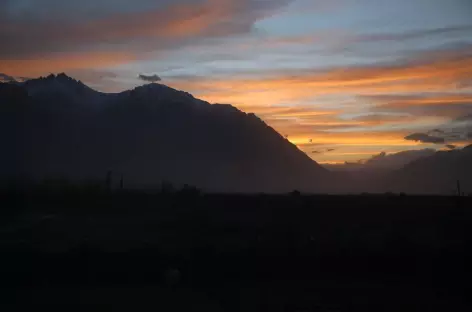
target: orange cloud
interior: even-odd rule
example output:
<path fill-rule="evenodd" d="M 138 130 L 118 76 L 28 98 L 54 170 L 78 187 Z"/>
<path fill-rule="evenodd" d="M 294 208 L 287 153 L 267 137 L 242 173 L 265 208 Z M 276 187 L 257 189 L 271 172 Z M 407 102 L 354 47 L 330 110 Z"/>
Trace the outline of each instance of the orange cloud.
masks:
<path fill-rule="evenodd" d="M 287 138 L 294 144 L 295 144 L 311 158 L 318 162 L 325 163 L 343 163 L 346 161 L 358 161 L 364 159 L 368 156 L 377 155 L 380 151 L 393 152 L 398 152 L 406 150 L 424 148 L 424 146 L 430 146 L 414 142 L 405 141 L 400 137 L 404 132 L 399 132 L 377 133 L 372 133 L 356 136 L 351 133 L 345 133 L 333 135 L 320 134 L 318 135 L 313 135 L 313 142 L 316 142 L 316 145 L 311 144 L 307 138 L 297 136 Z M 313 150 L 319 150 L 321 145 L 322 148 L 329 147 L 335 148 L 335 151 L 323 153 L 312 153 Z"/>
<path fill-rule="evenodd" d="M 126 13 L 92 20 L 83 20 L 79 23 L 72 21 L 49 19 L 45 21 L 30 20 L 25 21 L 3 20 L 0 32 L 2 47 L 0 51 L 0 70 L 11 75 L 22 75 L 33 76 L 53 72 L 120 65 L 134 60 L 147 59 L 157 54 L 151 51 L 172 49 L 186 42 L 204 37 L 212 37 L 250 31 L 251 25 L 269 9 L 282 4 L 283 0 L 272 3 L 266 2 L 262 5 L 251 0 L 206 0 L 197 2 L 177 3 L 145 12 Z M 98 53 L 96 45 L 100 46 Z"/>
<path fill-rule="evenodd" d="M 106 67 L 116 65 L 135 60 L 135 56 L 127 53 L 117 53 L 98 52 L 94 53 L 72 54 L 66 54 L 62 53 L 42 58 L 15 60 L 0 60 L 0 66 L 1 70 L 12 75 L 33 76 L 37 76 L 47 74 L 53 72 L 61 72 L 82 69 Z"/>
<path fill-rule="evenodd" d="M 230 21 L 234 14 L 240 11 L 245 1 L 238 2 L 231 0 L 209 0 L 202 2 L 171 5 L 165 8 L 145 13 L 129 14 L 125 14 L 107 19 L 90 22 L 77 29 L 80 33 L 85 34 L 92 35 L 94 30 L 98 29 L 97 36 L 111 40 L 117 40 L 121 41 L 138 37 L 167 37 L 171 38 L 196 36 L 206 31 L 211 30 L 213 26 L 226 21 Z M 214 31 L 221 31 L 224 29 L 220 27 Z"/>
<path fill-rule="evenodd" d="M 341 94 L 360 95 L 378 95 L 395 93 L 434 92 L 446 92 L 462 88 L 461 82 L 469 80 L 472 73 L 472 53 L 459 56 L 446 54 L 434 59 L 427 55 L 414 60 L 393 66 L 372 66 L 339 68 L 323 71 L 304 71 L 292 74 L 276 73 L 264 77 L 217 79 L 203 79 L 196 81 L 172 81 L 170 84 L 178 88 L 189 90 L 195 90 L 198 95 L 211 102 L 217 102 L 230 103 L 238 105 L 271 105 L 290 102 L 295 103 L 312 99 L 325 95 L 337 95 Z"/>
<path fill-rule="evenodd" d="M 356 121 L 359 121 L 366 125 L 372 126 L 390 124 L 409 123 L 417 121 L 418 118 L 413 116 L 403 115 L 398 115 L 378 114 L 371 114 L 362 116 L 353 119 Z"/>
<path fill-rule="evenodd" d="M 248 105 L 244 106 L 238 106 L 239 109 L 247 113 L 253 113 L 261 117 L 268 116 L 272 118 L 291 118 L 295 117 L 300 118 L 309 117 L 326 116 L 339 114 L 342 111 L 328 110 L 314 109 L 313 107 L 293 106 L 267 106 Z"/>
<path fill-rule="evenodd" d="M 416 58 L 395 65 L 373 66 L 359 66 L 319 71 L 303 71 L 293 74 L 280 72 L 258 77 L 234 77 L 226 79 L 203 78 L 191 81 L 173 81 L 169 84 L 181 89 L 192 90 L 199 96 L 210 102 L 218 102 L 234 104 L 244 111 L 253 111 L 280 133 L 288 136 L 288 140 L 315 159 L 323 161 L 356 160 L 363 159 L 366 154 L 359 149 L 371 148 L 373 156 L 381 150 L 396 152 L 421 146 L 419 142 L 403 140 L 405 136 L 411 133 L 411 127 L 429 127 L 444 123 L 445 119 L 434 114 L 428 115 L 428 111 L 423 111 L 419 114 L 407 115 L 372 115 L 351 119 L 341 119 L 338 115 L 361 108 L 377 111 L 381 111 L 392 105 L 391 111 L 402 112 L 413 107 L 425 107 L 429 105 L 456 105 L 465 108 L 472 96 L 465 94 L 450 93 L 456 90 L 468 90 L 467 84 L 462 83 L 469 80 L 472 74 L 472 53 L 456 51 L 421 55 Z M 314 143 L 324 145 L 342 147 L 343 156 L 330 153 L 321 155 L 310 153 Z M 351 100 L 349 105 L 341 108 L 331 100 L 326 102 L 326 96 L 344 99 L 348 96 Z M 397 96 L 401 94 L 427 94 L 422 96 Z M 286 108 L 291 103 L 297 107 L 290 110 Z M 313 107 L 307 106 L 307 102 L 315 104 Z M 298 107 L 301 102 L 304 106 Z"/>
<path fill-rule="evenodd" d="M 304 145 L 310 145 L 309 139 L 310 139 L 319 144 L 331 145 L 334 144 L 345 146 L 414 146 L 419 145 L 419 143 L 406 141 L 403 139 L 402 135 L 408 132 L 399 131 L 399 132 L 376 133 L 372 133 L 360 135 L 359 133 L 318 133 L 314 132 L 311 136 L 303 135 L 297 135 L 289 136 L 289 140 L 294 144 L 303 146 Z"/>
<path fill-rule="evenodd" d="M 376 106 L 373 110 L 384 111 L 402 111 L 417 115 L 428 115 L 446 116 L 456 118 L 468 113 L 472 110 L 472 93 L 463 93 L 459 94 L 455 93 L 441 93 L 443 94 L 409 95 L 390 95 L 370 96 L 364 97 L 368 101 L 374 102 Z"/>
<path fill-rule="evenodd" d="M 276 118 L 268 116 L 262 118 L 272 127 L 309 156 L 318 161 L 330 162 L 337 161 L 343 162 L 347 160 L 354 161 L 365 158 L 366 155 L 373 155 L 378 153 L 383 150 L 391 152 L 396 152 L 421 146 L 423 145 L 419 142 L 404 140 L 404 137 L 410 133 L 408 130 L 401 130 L 365 131 L 357 132 L 351 131 L 337 132 L 332 130 L 353 128 L 360 127 L 365 128 L 383 125 L 403 123 L 407 126 L 412 123 L 421 122 L 422 117 L 409 117 L 402 120 L 397 115 L 398 121 L 396 118 L 381 120 L 366 118 L 358 120 L 357 119 L 347 120 L 340 119 L 337 114 L 333 112 L 332 114 L 323 114 L 312 116 L 302 117 L 294 119 L 290 117 Z M 325 148 L 335 148 L 335 152 L 313 154 L 312 150 L 318 150 L 322 146 Z M 267 109 L 264 113 L 271 113 Z"/>
<path fill-rule="evenodd" d="M 388 95 L 373 97 L 372 98 L 380 103 L 384 103 L 390 107 L 400 107 L 416 105 L 433 105 L 456 104 L 468 104 L 472 103 L 472 94 L 466 94 L 445 94 L 421 96 L 410 95 L 408 96 L 402 96 Z"/>
<path fill-rule="evenodd" d="M 407 146 L 416 145 L 416 142 L 406 141 L 402 138 L 410 132 L 407 130 L 390 131 L 386 130 L 382 131 L 356 132 L 347 131 L 343 132 L 331 130 L 355 127 L 368 127 L 372 125 L 370 121 L 341 120 L 335 115 L 321 115 L 309 120 L 297 119 L 275 118 L 271 117 L 263 118 L 268 124 L 284 136 L 287 135 L 289 141 L 300 147 L 305 146 L 310 146 L 314 144 L 333 145 L 374 146 L 396 145 L 401 146 Z M 378 126 L 378 123 L 373 124 Z"/>
<path fill-rule="evenodd" d="M 83 18 L 78 22 L 72 19 L 69 21 L 52 17 L 47 20 L 16 21 L 11 19 L 4 20 L 0 33 L 3 47 L 0 51 L 0 59 L 30 58 L 60 51 L 69 52 L 78 50 L 89 51 L 97 45 L 113 50 L 121 44 L 126 44 L 126 49 L 132 51 L 136 54 L 146 54 L 147 51 L 164 50 L 181 46 L 190 39 L 200 39 L 204 37 L 215 37 L 238 33 L 244 33 L 249 32 L 254 22 L 273 8 L 283 5 L 285 1 L 267 1 L 263 2 L 250 0 L 206 0 L 172 4 L 143 12 L 125 13 L 92 19 Z"/>
<path fill-rule="evenodd" d="M 374 149 L 387 146 L 403 148 L 418 145 L 418 143 L 404 140 L 404 136 L 411 133 L 407 130 L 388 131 L 390 125 L 398 127 L 403 124 L 406 129 L 413 124 L 431 123 L 435 125 L 444 120 L 427 116 L 375 115 L 362 116 L 354 119 L 342 119 L 338 116 L 342 111 L 321 110 L 313 107 L 253 106 L 241 106 L 240 109 L 247 112 L 254 112 L 270 126 L 283 135 L 288 137 L 288 140 L 310 155 L 310 147 L 314 145 L 323 145 L 328 146 L 335 145 L 350 149 L 355 155 L 360 147 L 365 148 L 370 146 L 374 150 L 369 154 L 374 154 L 379 151 Z M 325 157 L 335 157 L 335 153 L 331 153 Z M 363 131 L 352 131 L 358 129 Z"/>

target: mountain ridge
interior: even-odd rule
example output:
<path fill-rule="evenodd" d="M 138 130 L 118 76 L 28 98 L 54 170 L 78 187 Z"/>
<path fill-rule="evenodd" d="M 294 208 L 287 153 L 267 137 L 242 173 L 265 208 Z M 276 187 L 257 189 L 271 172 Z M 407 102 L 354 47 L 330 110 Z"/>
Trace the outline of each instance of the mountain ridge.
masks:
<path fill-rule="evenodd" d="M 0 136 L 5 152 L 0 154 L 0 180 L 5 177 L 38 181 L 49 178 L 64 178 L 73 181 L 104 180 L 108 171 L 112 171 L 115 177 L 123 175 L 127 187 L 159 187 L 165 180 L 179 186 L 194 185 L 208 191 L 225 192 L 288 192 L 295 189 L 313 193 L 356 193 L 367 192 L 378 193 L 391 192 L 413 194 L 453 194 L 457 180 L 461 181 L 465 193 L 472 191 L 472 146 L 445 152 L 440 151 L 408 163 L 398 169 L 379 171 L 332 172 L 319 165 L 253 113 L 246 113 L 229 104 L 211 104 L 188 93 L 157 83 L 151 83 L 118 93 L 101 93 L 64 74 L 59 74 L 21 82 L 0 83 Z"/>
<path fill-rule="evenodd" d="M 3 124 L 1 133 L 14 133 L 16 144 L 10 141 L 9 149 L 14 156 L 2 155 L 2 162 L 15 160 L 15 164 L 3 173 L 39 180 L 51 177 L 63 177 L 73 180 L 102 179 L 109 170 L 124 177 L 127 185 L 137 187 L 157 186 L 166 180 L 178 185 L 188 184 L 212 191 L 248 192 L 286 192 L 295 189 L 315 192 L 320 190 L 327 171 L 252 113 L 247 114 L 228 104 L 213 104 L 197 99 L 188 93 L 159 84 L 149 84 L 116 94 L 101 93 L 64 74 L 60 74 L 1 87 L 0 98 L 7 98 L 2 105 L 15 107 L 13 110 L 2 111 L 3 118 L 19 122 Z M 6 89 L 15 89 L 13 93 L 22 94 L 21 100 L 26 105 L 17 105 L 18 98 L 8 98 Z"/>
<path fill-rule="evenodd" d="M 392 173 L 387 181 L 387 187 L 393 191 L 423 194 L 437 194 L 452 195 L 457 194 L 457 181 L 462 185 L 462 190 L 466 194 L 472 194 L 472 144 L 459 149 L 447 151 L 438 151 L 431 156 L 415 160 L 407 164 L 402 168 Z"/>

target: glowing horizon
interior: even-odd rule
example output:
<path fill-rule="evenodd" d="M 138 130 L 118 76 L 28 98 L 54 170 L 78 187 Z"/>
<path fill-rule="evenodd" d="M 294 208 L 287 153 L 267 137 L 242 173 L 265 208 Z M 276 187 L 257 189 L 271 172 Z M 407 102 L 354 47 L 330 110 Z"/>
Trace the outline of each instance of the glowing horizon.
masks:
<path fill-rule="evenodd" d="M 208 102 L 231 104 L 243 111 L 254 113 L 312 158 L 321 163 L 336 163 L 366 159 L 382 152 L 391 153 L 429 148 L 441 150 L 448 144 L 462 146 L 472 143 L 472 25 L 470 21 L 471 5 L 461 0 L 400 1 L 302 0 L 167 0 L 157 1 L 145 0 L 138 3 L 104 0 L 75 3 L 46 0 L 39 3 L 27 0 L 1 2 L 0 6 L 1 30 L 0 73 L 16 77 L 31 77 L 46 76 L 52 72 L 64 72 L 100 91 L 115 92 L 135 87 L 143 82 L 137 79 L 138 74 L 156 74 L 163 79 L 162 83 L 187 92 Z M 412 133 L 423 140 L 415 141 L 404 139 Z M 444 143 L 433 143 L 435 137 L 444 138 Z M 466 120 L 459 124 L 457 118 Z"/>

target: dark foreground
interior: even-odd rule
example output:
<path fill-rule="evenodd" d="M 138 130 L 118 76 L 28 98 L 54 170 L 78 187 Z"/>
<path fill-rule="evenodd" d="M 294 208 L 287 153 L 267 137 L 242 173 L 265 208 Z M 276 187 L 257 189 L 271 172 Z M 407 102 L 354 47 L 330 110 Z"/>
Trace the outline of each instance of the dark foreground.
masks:
<path fill-rule="evenodd" d="M 286 196 L 201 195 L 190 193 L 155 195 L 131 193 L 110 194 L 60 193 L 3 194 L 1 203 L 2 215 L 0 226 L 1 270 L 1 311 L 7 311 L 47 305 L 49 310 L 136 311 L 472 311 L 472 302 L 469 290 L 471 281 L 472 198 L 392 196 Z"/>

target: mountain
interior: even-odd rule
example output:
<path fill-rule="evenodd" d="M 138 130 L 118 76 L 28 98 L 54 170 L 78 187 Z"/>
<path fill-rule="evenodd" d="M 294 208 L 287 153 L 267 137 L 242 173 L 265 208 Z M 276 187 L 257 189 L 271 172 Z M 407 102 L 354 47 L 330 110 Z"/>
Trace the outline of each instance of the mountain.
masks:
<path fill-rule="evenodd" d="M 3 151 L 0 155 L 0 177 L 33 180 L 61 177 L 72 180 L 104 179 L 109 169 L 115 178 L 122 175 L 128 187 L 155 187 L 167 180 L 179 186 L 185 184 L 194 185 L 209 191 L 236 192 L 284 192 L 296 189 L 304 191 L 319 191 L 323 189 L 328 172 L 253 114 L 247 114 L 230 105 L 211 104 L 195 98 L 188 93 L 159 84 L 150 84 L 116 94 L 101 93 L 64 74 L 59 74 L 20 83 L 0 83 L 0 137 L 3 143 Z"/>
<path fill-rule="evenodd" d="M 108 171 L 112 171 L 115 184 L 122 174 L 127 187 L 159 187 L 165 180 L 179 186 L 186 184 L 193 185 L 209 191 L 232 192 L 285 192 L 297 189 L 301 191 L 339 193 L 384 192 L 404 192 L 408 194 L 451 194 L 456 191 L 456 181 L 460 180 L 463 192 L 472 193 L 472 146 L 454 150 L 437 152 L 408 163 L 399 169 L 368 172 L 364 170 L 349 172 L 330 172 L 320 166 L 256 116 L 242 112 L 230 105 L 209 103 L 198 99 L 188 93 L 155 83 L 114 94 L 101 93 L 64 74 L 60 74 L 21 82 L 0 83 L 0 137 L 2 149 L 0 156 L 0 182 L 8 179 L 41 180 L 51 178 L 65 178 L 73 181 L 96 180 L 104 181 Z M 374 158 L 375 165 L 389 157 L 380 155 Z"/>
<path fill-rule="evenodd" d="M 332 193 L 344 193 L 357 194 L 365 192 L 372 193 L 383 193 L 390 192 L 395 193 L 416 194 L 457 195 L 457 182 L 459 179 L 461 186 L 461 192 L 468 194 L 472 194 L 472 144 L 461 149 L 432 152 L 428 150 L 423 150 L 424 152 L 407 155 L 409 159 L 413 154 L 416 159 L 407 163 L 396 169 L 390 169 L 368 165 L 356 164 L 351 168 L 336 168 L 331 171 L 330 179 L 331 183 L 329 190 Z M 402 152 L 397 155 L 392 157 L 405 156 L 405 152 Z M 422 154 L 425 154 L 421 157 L 416 157 Z M 378 156 L 374 156 L 372 159 L 378 158 Z"/>
<path fill-rule="evenodd" d="M 28 80 L 18 85 L 20 85 L 25 88 L 30 96 L 34 97 L 35 101 L 40 101 L 44 107 L 48 105 L 54 109 L 62 109 L 69 106 L 68 109 L 75 108 L 81 108 L 81 106 L 88 106 L 91 108 L 96 107 L 106 101 L 107 101 L 107 95 L 92 89 L 81 82 L 70 77 L 69 77 L 63 73 L 56 76 L 52 74 L 43 78 Z"/>
<path fill-rule="evenodd" d="M 328 164 L 323 166 L 329 170 L 334 171 L 362 172 L 362 174 L 376 172 L 387 172 L 399 169 L 411 162 L 421 158 L 433 155 L 437 151 L 430 148 L 424 148 L 426 149 L 400 151 L 400 152 L 388 154 L 384 152 L 374 155 L 369 158 L 354 162 L 346 162 L 342 164 Z"/>
<path fill-rule="evenodd" d="M 422 194 L 442 194 L 446 195 L 457 194 L 457 182 L 459 179 L 461 186 L 461 191 L 467 194 L 472 194 L 472 144 L 461 149 L 446 151 L 439 151 L 429 157 L 425 157 L 412 162 L 400 169 L 390 174 L 385 182 L 385 188 L 395 192 L 400 192 Z"/>
<path fill-rule="evenodd" d="M 19 83 L 24 82 L 28 80 L 30 79 L 26 77 L 14 77 L 9 75 L 3 74 L 5 73 L 0 73 L 0 83 L 2 82 Z"/>

